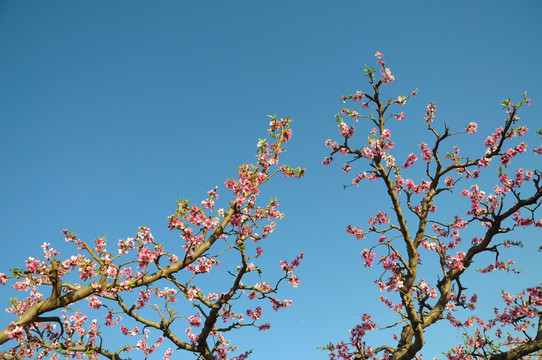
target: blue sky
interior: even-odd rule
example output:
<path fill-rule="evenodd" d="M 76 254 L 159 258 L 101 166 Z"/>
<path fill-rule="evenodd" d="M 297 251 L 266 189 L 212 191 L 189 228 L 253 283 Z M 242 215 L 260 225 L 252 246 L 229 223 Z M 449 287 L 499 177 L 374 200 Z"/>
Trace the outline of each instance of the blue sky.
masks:
<path fill-rule="evenodd" d="M 263 313 L 273 328 L 266 333 L 246 330 L 232 337 L 241 348 L 254 348 L 253 359 L 327 359 L 316 347 L 348 338 L 348 331 L 363 312 L 374 312 L 386 319 L 386 309 L 378 302 L 371 281 L 378 275 L 363 268 L 359 253 L 366 245 L 350 238 L 344 230 L 347 223 L 365 225 L 367 217 L 390 206 L 372 185 L 341 190 L 352 178 L 341 173 L 339 164 L 323 168 L 324 139 L 339 136 L 332 116 L 340 109 L 339 95 L 367 89 L 362 64 L 375 64 L 374 52 L 381 51 L 397 80 L 384 93 L 394 98 L 418 87 L 420 94 L 403 108 L 407 118 L 396 131 L 404 141 L 422 136 L 424 108 L 432 100 L 438 105 L 437 120 L 460 129 L 471 120 L 479 123 L 481 134 L 491 133 L 503 117 L 499 103 L 504 97 L 518 100 L 525 90 L 534 103 L 521 114 L 532 128 L 542 128 L 542 79 L 540 38 L 542 34 L 542 5 L 537 1 L 372 2 L 364 1 L 230 1 L 195 2 L 85 1 L 0 1 L 0 164 L 3 174 L 0 189 L 0 224 L 3 230 L 0 273 L 21 265 L 28 256 L 39 256 L 44 240 L 68 253 L 59 229 L 68 228 L 87 241 L 105 235 L 113 241 L 135 235 L 140 224 L 149 226 L 157 239 L 176 237 L 166 229 L 166 217 L 175 210 L 175 199 L 185 197 L 198 201 L 217 184 L 226 198 L 223 182 L 243 163 L 253 161 L 258 139 L 266 136 L 269 113 L 293 118 L 294 137 L 283 160 L 291 165 L 307 167 L 307 176 L 298 181 L 275 180 L 264 189 L 264 196 L 277 196 L 287 217 L 264 245 L 267 268 L 274 269 L 280 260 L 294 257 L 302 250 L 307 256 L 299 271 L 301 285 L 294 291 L 285 287 L 283 296 L 294 300 L 294 306 L 275 314 Z M 527 270 L 540 270 L 523 252 L 516 259 L 526 272 L 514 286 L 536 285 L 540 280 Z M 427 359 L 445 350 L 438 341 L 423 351 Z M 453 346 L 457 330 L 444 327 L 441 331 Z M 1 306 L 8 306 L 8 289 L 1 288 Z M 495 287 L 480 287 L 481 294 L 499 294 Z M 405 144 L 405 152 L 416 151 L 417 143 Z M 488 295 L 488 309 L 499 303 Z M 7 314 L 0 314 L 2 324 L 12 320 Z M 192 358 L 179 352 L 178 359 Z"/>

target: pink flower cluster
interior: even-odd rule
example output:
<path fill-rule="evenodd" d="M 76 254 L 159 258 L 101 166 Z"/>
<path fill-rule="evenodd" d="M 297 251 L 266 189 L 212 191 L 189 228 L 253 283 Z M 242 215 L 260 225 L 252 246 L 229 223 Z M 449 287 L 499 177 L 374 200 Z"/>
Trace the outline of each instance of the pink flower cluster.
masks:
<path fill-rule="evenodd" d="M 432 160 L 433 156 L 432 150 L 429 148 L 425 142 L 421 142 L 419 146 L 421 151 L 422 157 L 426 162 L 430 162 Z"/>
<path fill-rule="evenodd" d="M 359 91 L 358 91 L 352 96 L 352 100 L 355 101 L 362 101 L 364 96 L 366 95 L 363 92 Z"/>
<path fill-rule="evenodd" d="M 248 309 L 246 312 L 247 315 L 254 320 L 258 320 L 261 316 L 262 312 L 262 308 L 257 306 L 255 310 Z"/>
<path fill-rule="evenodd" d="M 357 227 L 352 227 L 351 225 L 347 225 L 346 229 L 347 233 L 348 233 L 353 236 L 357 238 L 356 239 L 360 240 L 365 238 L 363 231 Z"/>
<path fill-rule="evenodd" d="M 450 269 L 459 270 L 463 270 L 465 267 L 463 263 L 463 259 L 464 259 L 466 254 L 462 251 L 459 251 L 455 256 L 451 257 L 448 258 L 448 262 L 447 265 Z"/>
<path fill-rule="evenodd" d="M 369 146 L 362 148 L 362 156 L 370 160 L 376 160 L 383 159 L 389 162 L 393 161 L 393 157 L 385 152 L 394 148 L 395 142 L 390 141 L 391 133 L 389 129 L 383 129 L 378 139 L 371 137 L 369 140 Z M 376 133 L 376 129 L 374 128 L 372 133 Z"/>
<path fill-rule="evenodd" d="M 346 138 L 350 138 L 353 136 L 355 129 L 352 125 L 352 127 L 348 127 L 348 126 L 346 123 L 342 122 L 338 125 L 341 136 L 342 136 Z"/>
<path fill-rule="evenodd" d="M 477 123 L 473 122 L 470 122 L 467 126 L 465 130 L 465 132 L 471 134 L 475 134 L 477 131 L 478 127 Z"/>
<path fill-rule="evenodd" d="M 283 272 L 284 271 L 288 274 L 292 274 L 295 268 L 299 266 L 300 265 L 300 261 L 304 259 L 304 254 L 302 251 L 302 253 L 289 263 L 288 261 L 284 260 L 285 261 L 280 261 L 280 265 Z"/>
<path fill-rule="evenodd" d="M 390 222 L 390 217 L 389 219 L 388 214 L 382 211 L 379 211 L 374 217 L 370 217 L 368 221 L 369 225 L 373 226 L 377 224 L 382 225 Z"/>
<path fill-rule="evenodd" d="M 418 159 L 416 155 L 412 153 L 407 157 L 407 158 L 403 166 L 404 169 L 408 169 L 411 165 L 415 165 L 414 164 Z"/>
<path fill-rule="evenodd" d="M 376 254 L 370 251 L 370 250 L 366 248 L 361 252 L 361 256 L 364 260 L 364 266 L 367 267 L 372 267 L 374 259 L 375 259 L 376 255 Z"/>
<path fill-rule="evenodd" d="M 466 213 L 469 215 L 479 216 L 485 213 L 485 209 L 480 206 L 482 200 L 484 200 L 486 196 L 485 192 L 479 189 L 478 185 L 473 184 L 471 187 L 470 191 L 466 189 L 462 190 L 461 195 L 470 198 L 471 202 L 471 209 Z"/>
<path fill-rule="evenodd" d="M 429 125 L 434 119 L 436 110 L 437 110 L 436 106 L 431 102 L 427 107 L 424 119 L 424 122 Z"/>

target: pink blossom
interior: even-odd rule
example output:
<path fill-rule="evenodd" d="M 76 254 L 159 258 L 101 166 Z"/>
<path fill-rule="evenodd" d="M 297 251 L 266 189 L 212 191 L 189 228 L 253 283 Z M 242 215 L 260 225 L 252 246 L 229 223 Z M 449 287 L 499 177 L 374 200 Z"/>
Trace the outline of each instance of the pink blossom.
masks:
<path fill-rule="evenodd" d="M 426 113 L 424 118 L 424 122 L 429 125 L 433 120 L 437 109 L 435 105 L 431 102 L 427 107 Z"/>
<path fill-rule="evenodd" d="M 488 167 L 491 160 L 491 158 L 482 157 L 478 162 L 478 167 Z"/>
<path fill-rule="evenodd" d="M 422 154 L 422 158 L 426 161 L 428 162 L 432 160 L 433 155 L 432 151 L 427 145 L 425 142 L 421 142 L 419 146 Z"/>
<path fill-rule="evenodd" d="M 23 328 L 14 322 L 11 322 L 6 332 L 8 335 L 10 340 L 11 339 L 15 339 L 20 342 L 22 340 L 25 333 Z"/>
<path fill-rule="evenodd" d="M 173 349 L 170 348 L 169 347 L 163 357 L 164 360 L 169 360 L 173 352 Z"/>
<path fill-rule="evenodd" d="M 445 178 L 445 182 L 446 186 L 451 187 L 452 187 L 455 181 L 456 180 L 452 177 L 449 176 Z"/>
<path fill-rule="evenodd" d="M 364 260 L 364 266 L 367 267 L 371 267 L 376 256 L 376 254 L 371 252 L 369 249 L 365 248 L 362 252 L 361 255 Z"/>
<path fill-rule="evenodd" d="M 395 165 L 395 158 L 390 154 L 386 154 L 384 157 L 384 159 L 386 163 L 386 168 L 389 169 L 393 168 Z"/>
<path fill-rule="evenodd" d="M 336 150 L 338 148 L 338 144 L 337 142 L 333 142 L 331 139 L 327 139 L 325 142 L 325 146 L 331 148 L 332 150 Z"/>
<path fill-rule="evenodd" d="M 200 290 L 198 287 L 191 287 L 188 291 L 187 297 L 191 302 L 196 296 Z"/>
<path fill-rule="evenodd" d="M 478 127 L 477 123 L 473 122 L 470 122 L 466 128 L 465 131 L 470 134 L 475 134 L 477 131 L 477 127 Z"/>
<path fill-rule="evenodd" d="M 391 74 L 391 70 L 388 68 L 383 67 L 381 70 L 382 78 L 383 76 L 382 80 L 384 84 L 388 84 L 392 83 L 395 79 L 395 77 Z"/>
<path fill-rule="evenodd" d="M 455 221 L 449 226 L 453 229 L 465 229 L 468 224 L 468 222 L 463 220 L 461 217 L 455 216 Z"/>
<path fill-rule="evenodd" d="M 426 240 L 423 240 L 421 243 L 422 246 L 426 249 L 431 250 L 435 250 L 437 248 L 437 244 L 433 242 L 430 242 Z"/>
<path fill-rule="evenodd" d="M 99 309 L 102 304 L 98 297 L 94 296 L 91 296 L 87 298 L 89 301 L 89 302 L 88 306 L 95 309 Z"/>
<path fill-rule="evenodd" d="M 261 307 L 258 307 L 254 310 L 248 309 L 246 312 L 246 314 L 254 320 L 258 320 L 261 317 L 262 309 Z"/>
<path fill-rule="evenodd" d="M 406 169 L 412 165 L 418 160 L 417 156 L 412 153 L 407 157 L 407 159 L 402 167 L 405 169 Z"/>
<path fill-rule="evenodd" d="M 288 280 L 288 283 L 292 285 L 295 288 L 299 285 L 300 281 L 298 277 L 294 274 L 292 274 Z"/>
<path fill-rule="evenodd" d="M 380 225 L 391 222 L 390 221 L 390 217 L 389 219 L 388 214 L 382 211 L 380 211 L 375 215 L 374 219 L 373 217 L 370 217 L 368 221 L 371 226 L 373 226 L 377 224 L 377 223 Z"/>
<path fill-rule="evenodd" d="M 274 311 L 278 311 L 279 309 L 288 307 L 292 305 L 294 303 L 290 300 L 283 300 L 282 302 L 278 299 L 275 296 L 274 298 L 270 300 Z"/>
<path fill-rule="evenodd" d="M 193 315 L 188 318 L 188 320 L 191 326 L 198 327 L 202 326 L 200 325 L 202 324 L 200 315 L 199 314 L 197 315 Z"/>
<path fill-rule="evenodd" d="M 344 166 L 343 164 L 342 170 L 344 173 L 348 173 L 352 168 L 350 165 L 346 164 Z"/>
<path fill-rule="evenodd" d="M 142 268 L 148 266 L 148 264 L 152 262 L 156 259 L 157 255 L 151 250 L 145 247 L 140 247 L 138 250 L 138 256 L 139 264 L 138 268 Z"/>
<path fill-rule="evenodd" d="M 380 136 L 381 140 L 389 140 L 391 137 L 391 131 L 388 129 L 383 129 Z"/>
<path fill-rule="evenodd" d="M 359 91 L 357 91 L 352 97 L 353 101 L 361 101 L 365 95 L 363 92 Z"/>
<path fill-rule="evenodd" d="M 323 163 L 323 165 L 328 165 L 332 163 L 333 159 L 333 157 L 325 157 Z"/>
<path fill-rule="evenodd" d="M 26 266 L 27 268 L 30 272 L 35 274 L 39 272 L 41 267 L 41 262 L 38 260 L 31 257 L 30 256 L 26 262 Z"/>
<path fill-rule="evenodd" d="M 356 227 L 352 227 L 351 225 L 347 225 L 346 229 L 349 234 L 355 237 L 359 240 L 365 238 L 364 234 L 362 230 Z"/>
<path fill-rule="evenodd" d="M 454 257 L 450 257 L 448 261 L 448 267 L 452 269 L 459 270 L 463 270 L 464 266 L 462 262 L 466 254 L 462 251 L 459 251 Z"/>

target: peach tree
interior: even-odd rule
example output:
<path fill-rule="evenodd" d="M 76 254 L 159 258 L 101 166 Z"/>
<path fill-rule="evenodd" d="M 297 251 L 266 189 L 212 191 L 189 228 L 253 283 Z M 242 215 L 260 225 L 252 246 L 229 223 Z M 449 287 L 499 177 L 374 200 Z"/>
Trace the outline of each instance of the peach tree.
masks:
<path fill-rule="evenodd" d="M 76 233 L 63 229 L 65 241 L 73 245 L 73 255 L 62 255 L 48 243 L 43 243 L 43 258 L 29 258 L 22 268 L 12 269 L 10 274 L 0 273 L 0 285 L 10 284 L 24 295 L 20 299 L 12 298 L 10 307 L 5 310 L 13 315 L 13 320 L 0 331 L 0 359 L 87 358 L 127 359 L 130 351 L 139 352 L 136 358 L 146 358 L 161 345 L 164 359 L 169 359 L 175 351 L 186 351 L 194 354 L 195 358 L 208 360 L 245 359 L 251 350 L 241 351 L 226 338 L 229 332 L 252 326 L 261 331 L 271 326 L 262 321 L 265 305 L 275 310 L 290 306 L 292 301 L 277 298 L 277 291 L 282 283 L 287 282 L 296 287 L 300 281 L 293 271 L 299 264 L 303 253 L 290 261 L 280 261 L 282 278 L 266 279 L 258 263 L 263 254 L 262 241 L 272 233 L 278 220 L 283 218 L 277 199 L 264 203 L 259 202 L 260 187 L 277 174 L 295 178 L 303 176 L 305 169 L 279 164 L 279 156 L 292 135 L 289 119 L 279 119 L 271 116 L 269 133 L 271 140 L 262 139 L 258 143 L 256 164 L 245 164 L 239 167 L 236 178 L 227 179 L 224 186 L 232 193 L 223 208 L 218 208 L 219 192 L 217 188 L 210 190 L 204 200 L 195 204 L 185 199 L 178 201 L 176 211 L 168 218 L 169 229 L 178 233 L 178 239 L 166 246 L 154 238 L 149 228 L 142 226 L 134 237 L 120 240 L 114 245 L 99 237 L 92 243 L 81 240 Z M 118 345 L 118 336 L 125 336 L 122 345 Z M 220 280 L 209 282 L 209 275 Z"/>
<path fill-rule="evenodd" d="M 417 95 L 417 90 L 395 98 L 385 98 L 380 91 L 395 80 L 381 53 L 376 52 L 377 69 L 364 66 L 370 87 L 367 92 L 359 91 L 341 98 L 345 105 L 336 116 L 340 141 L 326 140 L 331 154 L 322 162 L 327 166 L 338 156 L 347 157 L 341 171 L 349 173 L 356 167 L 360 167 L 349 186 L 359 186 L 368 181 L 380 183 L 385 190 L 381 191 L 383 208 L 375 209 L 366 226 L 346 225 L 346 232 L 367 244 L 361 253 L 365 267 L 379 267 L 378 276 L 374 282 L 382 294 L 379 300 L 396 315 L 396 320 L 386 324 L 377 323 L 374 314 L 364 313 L 359 324 L 350 330 L 350 340 L 324 346 L 331 359 L 420 359 L 426 341 L 425 336 L 437 322 L 446 322 L 463 331 L 464 342 L 444 354 L 449 360 L 479 359 L 529 359 L 541 354 L 542 344 L 542 287 L 536 281 L 516 295 L 502 291 L 502 306 L 495 308 L 490 319 L 464 313 L 476 309 L 478 294 L 467 290 L 472 284 L 464 276 L 476 270 L 482 273 L 497 271 L 517 272 L 513 260 L 502 259 L 510 248 L 523 246 L 522 241 L 509 239 L 518 229 L 531 226 L 542 228 L 542 219 L 535 217 L 541 205 L 542 185 L 540 169 L 525 168 L 521 158 L 527 156 L 527 145 L 522 139 L 528 130 L 517 114 L 523 106 L 531 104 L 526 94 L 516 104 L 509 99 L 502 101 L 505 118 L 494 131 L 481 141 L 477 150 L 462 151 L 456 144 L 464 137 L 475 136 L 479 124 L 471 122 L 449 126 L 438 121 L 436 104 L 428 103 L 424 118 L 428 139 L 416 144 L 417 151 L 408 155 L 398 153 L 392 131 L 404 131 L 409 121 L 400 107 Z M 384 329 L 397 329 L 388 339 L 374 345 L 367 338 L 368 333 Z M 539 164 L 542 147 L 537 147 L 532 155 Z M 360 139 L 357 127 L 368 130 L 368 136 Z M 486 261 L 480 269 L 473 266 L 474 260 Z M 491 261 L 483 254 L 493 254 Z"/>

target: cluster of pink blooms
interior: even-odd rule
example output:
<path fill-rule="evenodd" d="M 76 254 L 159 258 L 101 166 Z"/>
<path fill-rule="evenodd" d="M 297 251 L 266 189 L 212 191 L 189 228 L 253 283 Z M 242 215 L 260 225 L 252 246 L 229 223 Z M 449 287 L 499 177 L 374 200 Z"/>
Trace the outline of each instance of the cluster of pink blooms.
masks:
<path fill-rule="evenodd" d="M 147 340 L 150 334 L 150 330 L 149 329 L 145 329 L 144 333 L 145 333 L 144 337 L 139 340 L 136 345 L 136 349 L 142 352 L 146 355 L 148 355 L 155 351 L 163 341 L 165 339 L 161 336 L 159 337 L 155 343 L 149 346 L 147 343 Z"/>
<path fill-rule="evenodd" d="M 368 174 L 367 172 L 363 172 L 356 175 L 352 182 L 353 185 L 358 186 L 360 181 L 362 180 L 366 180 L 367 179 L 371 181 L 375 181 L 377 178 L 376 174 L 373 171 Z"/>
<path fill-rule="evenodd" d="M 247 316 L 248 316 L 254 320 L 258 320 L 261 316 L 262 312 L 262 308 L 257 306 L 255 310 L 248 309 L 246 312 Z"/>
<path fill-rule="evenodd" d="M 122 334 L 128 336 L 136 336 L 140 331 L 139 327 L 136 326 L 131 330 L 127 327 L 125 325 L 121 325 L 120 329 Z"/>
<path fill-rule="evenodd" d="M 436 106 L 432 103 L 430 103 L 427 107 L 424 119 L 424 122 L 429 125 L 434 119 L 436 110 L 437 110 Z"/>
<path fill-rule="evenodd" d="M 338 125 L 341 136 L 342 136 L 346 138 L 351 138 L 354 134 L 355 129 L 352 125 L 352 127 L 348 127 L 348 126 L 346 123 L 342 122 Z"/>
<path fill-rule="evenodd" d="M 514 147 L 514 148 L 507 149 L 503 155 L 501 155 L 501 164 L 508 166 L 511 162 L 512 158 L 526 151 L 527 145 L 523 142 Z"/>
<path fill-rule="evenodd" d="M 357 238 L 355 239 L 361 240 L 359 239 L 364 239 L 364 234 L 362 230 L 357 227 L 354 227 L 350 225 L 347 225 L 346 229 L 347 233 L 348 233 L 353 236 Z"/>
<path fill-rule="evenodd" d="M 358 91 L 352 96 L 352 100 L 355 101 L 362 101 L 364 96 L 366 95 L 363 92 L 359 91 Z"/>
<path fill-rule="evenodd" d="M 293 273 L 294 269 L 300 265 L 300 261 L 305 258 L 304 257 L 304 253 L 302 251 L 302 253 L 289 263 L 288 261 L 281 261 L 280 264 L 281 268 L 288 276 L 288 281 L 293 287 L 297 287 L 298 286 L 300 281 L 298 277 L 294 274 Z"/>
<path fill-rule="evenodd" d="M 6 330 L 7 335 L 8 333 L 9 339 L 15 339 L 19 341 L 22 341 L 24 334 L 25 333 L 23 328 L 14 322 L 11 322 L 9 326 Z"/>
<path fill-rule="evenodd" d="M 465 130 L 465 132 L 469 133 L 470 134 L 475 134 L 477 131 L 478 127 L 477 123 L 473 122 L 470 122 L 467 126 Z"/>
<path fill-rule="evenodd" d="M 378 64 L 382 66 L 380 70 L 382 77 L 382 81 L 384 84 L 388 84 L 392 83 L 395 79 L 395 77 L 391 74 L 391 70 L 387 67 L 386 67 L 385 63 L 382 59 L 383 55 L 379 52 L 377 52 L 374 56 L 378 58 L 377 64 Z"/>
<path fill-rule="evenodd" d="M 418 159 L 416 155 L 412 153 L 407 157 L 407 158 L 403 166 L 404 169 L 408 169 L 410 166 L 415 164 L 415 163 Z"/>
<path fill-rule="evenodd" d="M 504 333 L 502 329 L 506 326 L 512 326 L 516 331 L 525 333 L 530 328 L 536 326 L 539 310 L 542 305 L 542 287 L 536 287 L 532 288 L 528 288 L 515 296 L 503 291 L 502 297 L 507 307 L 501 310 L 494 308 L 495 318 L 488 321 L 485 321 L 476 316 L 469 317 L 464 323 L 454 319 L 455 326 L 464 326 L 468 328 L 478 324 L 479 328 L 473 330 L 474 335 L 464 334 L 467 338 L 465 345 L 460 345 L 450 350 L 446 357 L 449 359 L 466 359 L 475 357 L 466 357 L 466 354 L 475 354 L 478 358 L 480 354 L 484 354 L 484 347 L 488 344 L 487 337 L 490 333 L 500 340 L 504 340 L 503 345 L 512 348 L 524 344 L 529 341 L 529 337 L 523 338 Z M 469 309 L 473 309 L 470 303 L 476 302 L 476 298 L 469 303 Z M 482 337 L 482 330 L 486 337 Z M 533 357 L 528 356 L 524 357 L 534 359 Z"/>
<path fill-rule="evenodd" d="M 352 168 L 353 167 L 347 164 L 344 164 L 342 168 L 341 169 L 344 173 L 348 173 Z"/>
<path fill-rule="evenodd" d="M 364 266 L 367 267 L 372 267 L 374 259 L 375 259 L 376 255 L 376 254 L 370 251 L 370 250 L 366 248 L 361 252 L 361 256 L 364 260 Z"/>
<path fill-rule="evenodd" d="M 520 271 L 512 267 L 516 264 L 514 260 L 511 259 L 505 262 L 501 261 L 497 261 L 486 266 L 482 268 L 478 269 L 481 273 L 489 273 L 497 270 L 515 273 L 519 275 Z"/>
<path fill-rule="evenodd" d="M 465 268 L 463 263 L 463 259 L 464 259 L 466 254 L 462 251 L 459 251 L 455 256 L 451 257 L 448 258 L 448 262 L 447 266 L 452 269 L 457 270 L 462 270 Z"/>
<path fill-rule="evenodd" d="M 416 185 L 413 180 L 409 179 L 405 180 L 405 189 L 410 192 L 417 194 L 420 194 L 425 192 L 428 191 L 431 185 L 431 182 L 424 179 L 422 179 L 420 184 Z"/>
<path fill-rule="evenodd" d="M 399 259 L 399 258 L 395 252 L 394 252 L 389 255 L 383 255 L 379 261 L 379 262 L 385 270 L 393 270 L 397 268 L 398 268 L 397 260 Z"/>
<path fill-rule="evenodd" d="M 436 289 L 431 287 L 430 285 L 425 282 L 425 279 L 421 279 L 418 284 L 418 286 L 417 288 L 425 295 L 433 299 L 437 297 L 437 293 Z"/>
<path fill-rule="evenodd" d="M 376 158 L 380 158 L 387 162 L 387 168 L 391 168 L 394 163 L 394 159 L 392 155 L 385 152 L 393 149 L 395 143 L 390 140 L 391 136 L 391 132 L 387 129 L 383 129 L 381 133 L 379 138 L 371 137 L 369 140 L 369 146 L 362 148 L 362 156 L 370 160 L 374 160 Z M 372 133 L 373 135 L 376 133 L 376 129 L 373 129 Z"/>
<path fill-rule="evenodd" d="M 392 83 L 395 79 L 395 77 L 391 74 L 391 70 L 388 68 L 383 66 L 381 70 L 382 78 L 382 80 L 384 84 L 388 84 Z"/>
<path fill-rule="evenodd" d="M 369 225 L 373 226 L 377 224 L 382 225 L 390 222 L 390 217 L 389 219 L 388 214 L 382 211 L 380 211 L 373 217 L 375 218 L 371 217 L 368 220 Z"/>
<path fill-rule="evenodd" d="M 367 331 L 371 331 L 377 328 L 376 324 L 372 321 L 373 317 L 368 314 L 363 314 L 361 318 L 362 322 L 352 329 L 350 331 L 352 344 L 357 344 L 361 342 L 363 337 L 366 335 Z"/>
<path fill-rule="evenodd" d="M 471 187 L 470 191 L 466 189 L 462 190 L 461 195 L 470 198 L 471 202 L 471 209 L 466 213 L 469 215 L 479 216 L 487 212 L 480 205 L 481 201 L 485 199 L 486 195 L 485 191 L 481 190 L 478 185 L 474 184 Z"/>
<path fill-rule="evenodd" d="M 431 149 L 429 148 L 425 142 L 421 142 L 419 146 L 421 151 L 422 157 L 426 162 L 430 162 L 433 158 L 433 154 Z"/>
<path fill-rule="evenodd" d="M 200 327 L 202 323 L 201 322 L 201 317 L 198 313 L 197 315 L 193 315 L 188 318 L 188 319 L 190 326 L 196 327 Z"/>
<path fill-rule="evenodd" d="M 500 127 L 496 129 L 492 135 L 487 137 L 484 143 L 484 145 L 488 148 L 490 148 L 487 150 L 495 150 L 497 145 L 500 141 L 503 136 L 504 131 L 503 127 Z"/>
<path fill-rule="evenodd" d="M 386 296 L 381 295 L 380 298 L 380 302 L 381 302 L 386 305 L 389 309 L 391 309 L 396 312 L 400 314 L 401 314 L 404 308 L 404 304 L 401 302 L 400 302 L 397 304 L 396 304 L 385 297 Z"/>

